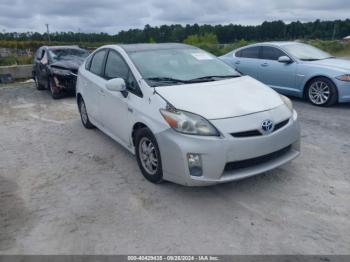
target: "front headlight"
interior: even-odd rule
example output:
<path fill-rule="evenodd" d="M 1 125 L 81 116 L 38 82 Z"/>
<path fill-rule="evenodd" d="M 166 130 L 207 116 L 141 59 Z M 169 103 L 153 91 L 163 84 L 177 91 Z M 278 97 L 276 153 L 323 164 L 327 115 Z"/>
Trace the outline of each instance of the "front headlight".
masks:
<path fill-rule="evenodd" d="M 342 81 L 350 82 L 350 74 L 344 74 L 346 75 L 342 75 L 335 78 L 339 80 Z"/>
<path fill-rule="evenodd" d="M 293 104 L 291 100 L 287 97 L 283 95 L 280 95 L 281 98 L 284 104 L 288 107 L 290 111 L 293 111 Z"/>
<path fill-rule="evenodd" d="M 283 95 L 280 95 L 280 96 L 284 103 L 290 110 L 291 111 L 293 111 L 293 104 L 289 98 Z"/>
<path fill-rule="evenodd" d="M 57 68 L 51 67 L 51 70 L 53 74 L 57 75 L 61 75 L 65 76 L 66 75 L 70 75 L 71 73 L 71 71 L 69 70 Z"/>
<path fill-rule="evenodd" d="M 182 133 L 187 134 L 193 135 L 210 136 L 220 136 L 220 134 L 216 128 L 206 119 L 198 115 L 191 113 L 179 110 L 173 109 L 160 109 L 160 113 L 164 118 L 167 123 L 175 130 Z"/>

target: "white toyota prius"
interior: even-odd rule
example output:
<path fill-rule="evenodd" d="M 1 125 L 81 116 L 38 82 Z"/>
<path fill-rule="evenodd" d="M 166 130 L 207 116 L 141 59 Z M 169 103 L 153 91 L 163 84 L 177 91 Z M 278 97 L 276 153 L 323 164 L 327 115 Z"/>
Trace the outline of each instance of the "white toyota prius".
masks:
<path fill-rule="evenodd" d="M 270 88 L 248 76 L 243 76 L 211 54 L 192 46 L 181 44 L 135 44 L 131 45 L 110 45 L 102 47 L 93 52 L 79 69 L 77 84 L 77 101 L 83 125 L 87 128 L 98 128 L 136 155 L 137 161 L 144 177 L 151 182 L 158 183 L 165 180 L 188 186 L 202 186 L 238 180 L 265 172 L 288 162 L 297 157 L 300 152 L 299 148 L 300 131 L 296 112 L 289 99 L 278 94 Z"/>

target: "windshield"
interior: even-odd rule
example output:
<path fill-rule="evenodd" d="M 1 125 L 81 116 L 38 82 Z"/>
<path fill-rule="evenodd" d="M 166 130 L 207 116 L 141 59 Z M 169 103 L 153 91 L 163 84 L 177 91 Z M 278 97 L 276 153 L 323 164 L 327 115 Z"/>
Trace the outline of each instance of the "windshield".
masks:
<path fill-rule="evenodd" d="M 214 81 L 230 77 L 236 77 L 240 76 L 238 72 L 214 56 L 197 48 L 174 49 L 152 50 L 131 52 L 128 54 L 140 72 L 142 76 L 150 86 L 177 84 L 182 84 L 198 82 Z"/>
<path fill-rule="evenodd" d="M 65 60 L 69 60 L 78 58 L 83 60 L 84 59 L 90 54 L 85 50 L 81 49 L 73 49 L 65 48 L 63 49 L 57 49 L 49 50 L 50 59 L 54 62 Z"/>
<path fill-rule="evenodd" d="M 315 60 L 319 60 L 323 59 L 332 58 L 330 54 L 323 51 L 315 47 L 309 45 L 303 44 L 293 44 L 289 45 L 285 45 L 283 48 L 293 56 L 301 60 L 310 61 Z"/>

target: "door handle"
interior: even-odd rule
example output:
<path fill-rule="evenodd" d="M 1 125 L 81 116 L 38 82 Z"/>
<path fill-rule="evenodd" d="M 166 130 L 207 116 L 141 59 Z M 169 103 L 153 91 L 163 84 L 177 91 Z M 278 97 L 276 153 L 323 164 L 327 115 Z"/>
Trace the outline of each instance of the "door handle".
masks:
<path fill-rule="evenodd" d="M 268 63 L 264 63 L 260 65 L 263 67 L 267 67 L 268 65 Z"/>
<path fill-rule="evenodd" d="M 128 111 L 131 113 L 133 113 L 133 109 L 129 107 L 128 106 Z"/>
<path fill-rule="evenodd" d="M 106 92 L 102 89 L 98 90 L 100 91 L 100 93 L 104 94 Z"/>
<path fill-rule="evenodd" d="M 240 64 L 240 61 L 236 61 L 235 64 L 238 65 Z"/>

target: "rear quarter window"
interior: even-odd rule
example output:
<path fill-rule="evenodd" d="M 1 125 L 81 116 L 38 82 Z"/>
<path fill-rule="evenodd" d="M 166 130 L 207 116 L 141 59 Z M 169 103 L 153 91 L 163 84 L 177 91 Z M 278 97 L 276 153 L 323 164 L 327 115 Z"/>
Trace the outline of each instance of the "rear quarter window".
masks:
<path fill-rule="evenodd" d="M 93 55 L 92 57 L 92 55 L 88 57 L 85 62 L 85 68 L 86 70 L 90 70 L 91 63 Z"/>
<path fill-rule="evenodd" d="M 42 46 L 41 48 L 40 48 L 36 51 L 36 55 L 35 56 L 37 60 L 40 60 L 42 58 L 43 54 L 43 50 L 44 50 Z"/>

